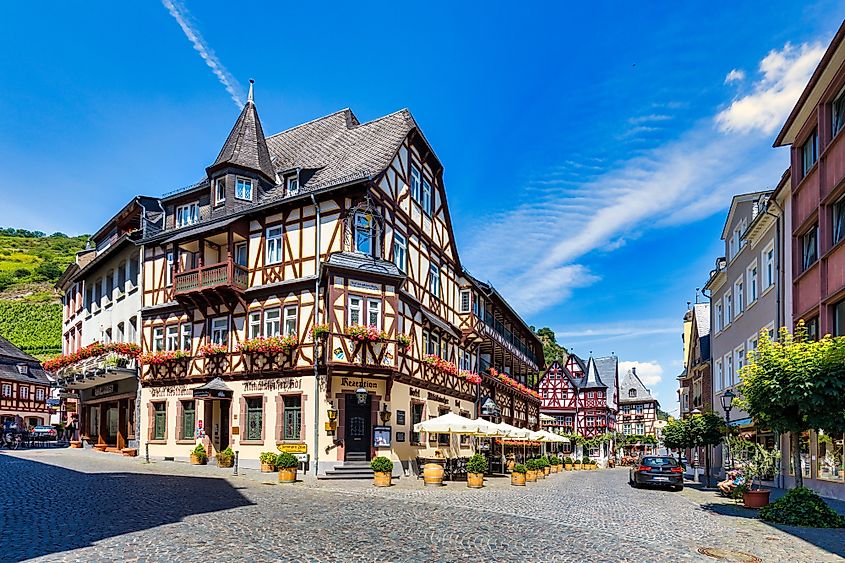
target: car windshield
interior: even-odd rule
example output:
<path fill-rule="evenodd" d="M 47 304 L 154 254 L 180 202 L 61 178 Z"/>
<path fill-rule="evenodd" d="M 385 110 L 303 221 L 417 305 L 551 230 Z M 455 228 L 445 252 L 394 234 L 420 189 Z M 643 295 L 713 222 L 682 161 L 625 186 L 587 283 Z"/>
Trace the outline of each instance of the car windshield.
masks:
<path fill-rule="evenodd" d="M 652 467 L 677 466 L 677 463 L 675 459 L 671 457 L 647 457 L 642 460 L 641 464 Z"/>

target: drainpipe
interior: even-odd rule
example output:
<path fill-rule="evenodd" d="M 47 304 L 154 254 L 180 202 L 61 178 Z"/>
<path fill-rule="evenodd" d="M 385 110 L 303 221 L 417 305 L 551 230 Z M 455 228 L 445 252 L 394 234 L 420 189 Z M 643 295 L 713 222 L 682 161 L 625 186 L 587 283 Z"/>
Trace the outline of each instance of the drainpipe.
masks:
<path fill-rule="evenodd" d="M 775 205 L 780 211 L 779 215 L 770 212 L 767 204 L 766 213 L 776 218 L 775 254 L 775 271 L 778 272 L 778 286 L 776 289 L 776 314 L 775 335 L 777 335 L 785 316 L 785 310 L 783 316 L 781 311 L 782 305 L 782 297 L 784 289 L 785 275 L 781 268 L 781 254 L 783 246 L 781 243 L 781 227 L 785 212 L 784 208 L 780 206 L 774 198 L 770 198 L 769 203 Z M 778 461 L 779 466 L 776 478 L 775 485 L 779 488 L 784 488 L 782 462 Z M 782 451 L 782 438 L 779 432 L 775 432 L 775 443 L 778 451 Z"/>
<path fill-rule="evenodd" d="M 321 254 L 320 250 L 321 246 L 321 217 L 320 208 L 312 192 L 311 201 L 315 208 L 316 219 L 315 220 L 315 249 L 316 271 L 313 317 L 314 326 L 318 325 L 320 320 L 319 311 L 319 300 L 321 269 Z M 320 387 L 319 382 L 317 344 L 315 340 L 314 345 L 313 376 L 314 374 L 314 428 L 313 447 L 314 469 L 314 476 L 318 475 L 319 451 L 319 393 Z"/>

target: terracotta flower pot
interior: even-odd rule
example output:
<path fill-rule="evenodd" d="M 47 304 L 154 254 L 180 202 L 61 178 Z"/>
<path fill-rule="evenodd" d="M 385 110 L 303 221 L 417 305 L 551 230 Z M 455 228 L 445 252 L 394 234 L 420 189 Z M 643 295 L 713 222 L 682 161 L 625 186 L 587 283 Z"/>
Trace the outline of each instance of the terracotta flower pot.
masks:
<path fill-rule="evenodd" d="M 293 467 L 294 468 L 279 468 L 278 473 L 278 479 L 280 483 L 295 483 L 296 480 L 297 468 Z"/>
<path fill-rule="evenodd" d="M 267 463 L 261 462 L 260 466 L 261 472 L 265 473 L 269 473 L 274 471 L 275 469 L 273 465 Z"/>
<path fill-rule="evenodd" d="M 757 489 L 759 490 L 751 490 L 743 493 L 743 505 L 747 508 L 761 508 L 769 504 L 770 490 Z"/>
<path fill-rule="evenodd" d="M 467 473 L 467 483 L 469 488 L 482 488 L 484 480 L 484 473 Z"/>
<path fill-rule="evenodd" d="M 391 486 L 391 472 L 384 472 L 374 471 L 374 479 L 373 484 L 377 487 L 387 487 Z"/>
<path fill-rule="evenodd" d="M 190 460 L 191 464 L 196 465 L 206 465 L 208 460 L 207 461 L 207 457 L 201 457 L 196 454 L 191 453 L 193 454 L 190 454 Z"/>
<path fill-rule="evenodd" d="M 424 486 L 441 486 L 443 479 L 444 469 L 442 465 L 438 463 L 426 463 L 423 467 Z"/>
<path fill-rule="evenodd" d="M 566 471 L 570 471 L 573 470 L 573 465 L 571 464 L 565 464 L 564 467 Z"/>
<path fill-rule="evenodd" d="M 515 473 L 511 473 L 511 485 L 518 486 L 525 486 L 526 480 L 526 473 L 517 473 L 513 472 Z"/>
<path fill-rule="evenodd" d="M 538 477 L 537 473 L 539 473 L 535 470 L 528 470 L 525 475 L 525 480 L 528 482 L 536 482 Z"/>

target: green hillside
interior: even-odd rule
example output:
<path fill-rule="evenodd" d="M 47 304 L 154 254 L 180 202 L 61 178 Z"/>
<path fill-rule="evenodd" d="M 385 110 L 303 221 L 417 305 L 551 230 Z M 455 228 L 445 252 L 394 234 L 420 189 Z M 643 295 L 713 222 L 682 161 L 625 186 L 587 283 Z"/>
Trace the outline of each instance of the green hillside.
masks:
<path fill-rule="evenodd" d="M 0 227 L 0 334 L 25 351 L 39 357 L 53 356 L 61 350 L 61 312 L 60 297 L 52 287 L 68 265 L 74 261 L 75 253 L 84 248 L 88 236 L 69 237 L 60 232 L 48 236 L 42 232 Z"/>

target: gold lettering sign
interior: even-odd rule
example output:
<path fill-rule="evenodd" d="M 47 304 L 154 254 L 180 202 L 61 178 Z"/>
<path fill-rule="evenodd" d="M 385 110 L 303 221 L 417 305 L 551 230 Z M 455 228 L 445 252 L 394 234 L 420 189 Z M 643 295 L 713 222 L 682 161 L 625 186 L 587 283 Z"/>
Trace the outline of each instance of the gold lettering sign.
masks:
<path fill-rule="evenodd" d="M 354 388 L 352 389 L 362 388 L 372 390 L 378 389 L 378 382 L 373 380 L 352 378 L 342 377 L 340 383 L 341 387 L 346 388 Z"/>
<path fill-rule="evenodd" d="M 307 453 L 307 444 L 303 443 L 288 443 L 286 444 L 278 444 L 277 448 L 280 452 L 284 452 L 297 454 L 298 453 L 302 454 Z"/>

